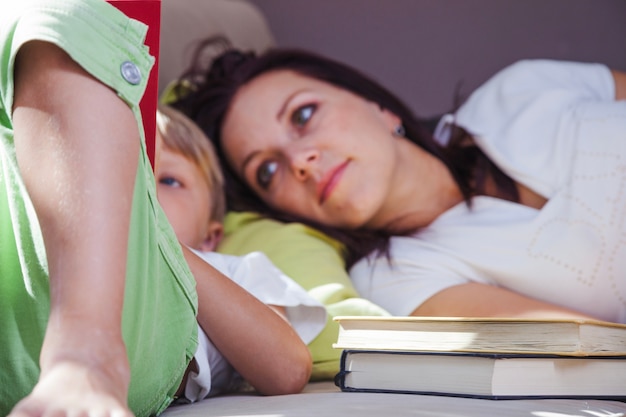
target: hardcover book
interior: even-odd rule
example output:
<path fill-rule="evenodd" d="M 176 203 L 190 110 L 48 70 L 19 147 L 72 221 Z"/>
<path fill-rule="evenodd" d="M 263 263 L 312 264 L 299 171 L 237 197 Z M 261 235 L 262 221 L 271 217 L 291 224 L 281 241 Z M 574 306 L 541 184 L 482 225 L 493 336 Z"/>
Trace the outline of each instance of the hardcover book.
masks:
<path fill-rule="evenodd" d="M 496 400 L 528 398 L 566 398 L 626 400 L 626 356 L 610 356 L 592 357 L 547 355 L 468 353 L 343 350 L 340 370 L 334 382 L 344 391 L 369 392 L 387 392 L 472 397 Z"/>
<path fill-rule="evenodd" d="M 460 352 L 522 353 L 565 355 L 574 356 L 626 356 L 626 325 L 592 320 L 576 320 L 480 318 L 410 317 L 349 317 L 341 316 L 334 319 L 339 323 L 338 340 L 332 347 L 342 349 Z"/>

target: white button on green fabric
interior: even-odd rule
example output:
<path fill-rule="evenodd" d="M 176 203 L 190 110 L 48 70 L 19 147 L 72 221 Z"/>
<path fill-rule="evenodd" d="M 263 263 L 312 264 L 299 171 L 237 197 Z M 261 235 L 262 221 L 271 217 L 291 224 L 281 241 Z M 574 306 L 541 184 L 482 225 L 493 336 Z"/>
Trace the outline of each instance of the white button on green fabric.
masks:
<path fill-rule="evenodd" d="M 141 74 L 137 66 L 133 63 L 129 61 L 124 61 L 121 66 L 121 74 L 124 79 L 129 83 L 135 85 L 139 84 L 141 81 Z"/>

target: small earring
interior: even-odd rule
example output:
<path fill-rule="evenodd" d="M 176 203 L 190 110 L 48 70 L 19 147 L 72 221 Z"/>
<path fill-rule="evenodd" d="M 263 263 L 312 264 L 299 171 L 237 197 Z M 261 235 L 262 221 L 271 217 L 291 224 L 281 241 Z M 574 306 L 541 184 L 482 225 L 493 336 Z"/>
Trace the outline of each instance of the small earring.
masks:
<path fill-rule="evenodd" d="M 406 131 L 403 125 L 401 124 L 399 124 L 394 130 L 393 135 L 397 137 L 405 137 L 406 133 Z"/>

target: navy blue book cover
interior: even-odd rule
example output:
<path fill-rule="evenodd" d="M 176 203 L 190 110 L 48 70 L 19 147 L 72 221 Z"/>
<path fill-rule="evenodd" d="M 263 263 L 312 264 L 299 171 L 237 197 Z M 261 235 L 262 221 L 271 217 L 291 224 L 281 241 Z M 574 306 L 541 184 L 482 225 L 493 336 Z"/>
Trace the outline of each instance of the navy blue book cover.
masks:
<path fill-rule="evenodd" d="M 519 359 L 547 359 L 553 361 L 557 361 L 566 359 L 583 361 L 591 359 L 611 362 L 611 367 L 619 364 L 622 368 L 616 368 L 611 372 L 612 376 L 620 378 L 621 374 L 626 382 L 626 356 L 568 356 L 541 354 L 502 354 L 480 353 L 452 352 L 395 351 L 367 350 L 353 350 L 347 349 L 342 352 L 339 372 L 335 377 L 335 385 L 345 392 L 378 392 L 444 396 L 465 397 L 498 400 L 527 399 L 594 399 L 626 401 L 626 383 L 617 385 L 618 394 L 605 395 L 601 393 L 568 395 L 521 394 L 517 395 L 492 395 L 468 393 L 471 389 L 466 390 L 458 389 L 459 392 L 427 389 L 413 390 L 389 389 L 382 384 L 380 388 L 364 388 L 347 384 L 346 377 L 352 372 L 347 369 L 350 354 L 377 354 L 411 356 L 417 355 L 422 356 L 443 357 L 484 358 L 492 360 Z M 420 378 L 419 374 L 415 374 L 415 378 Z M 410 362 L 408 358 L 404 363 Z"/>

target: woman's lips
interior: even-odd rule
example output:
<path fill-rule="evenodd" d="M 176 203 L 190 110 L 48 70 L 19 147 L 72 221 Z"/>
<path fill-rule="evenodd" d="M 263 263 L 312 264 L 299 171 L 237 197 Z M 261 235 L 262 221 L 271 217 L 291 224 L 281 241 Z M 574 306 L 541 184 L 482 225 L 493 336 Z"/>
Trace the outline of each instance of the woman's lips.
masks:
<path fill-rule="evenodd" d="M 324 204 L 338 183 L 345 169 L 350 161 L 348 160 L 343 163 L 330 170 L 322 179 L 319 183 L 317 189 L 318 198 L 320 204 Z"/>

